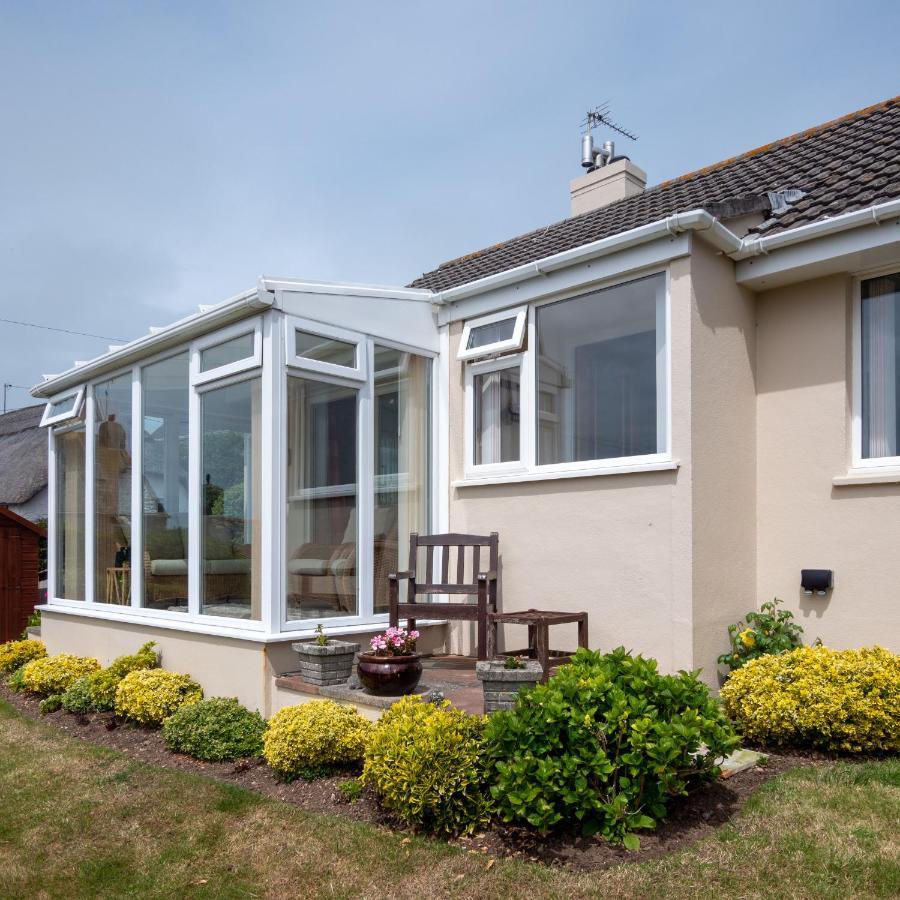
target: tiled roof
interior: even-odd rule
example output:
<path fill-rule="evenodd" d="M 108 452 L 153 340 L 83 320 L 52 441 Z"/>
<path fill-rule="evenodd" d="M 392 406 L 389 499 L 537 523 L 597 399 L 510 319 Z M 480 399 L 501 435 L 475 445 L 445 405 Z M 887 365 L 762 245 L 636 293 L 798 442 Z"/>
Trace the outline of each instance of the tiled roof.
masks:
<path fill-rule="evenodd" d="M 640 194 L 584 214 L 569 218 L 443 264 L 413 281 L 409 287 L 444 290 L 662 219 L 668 215 L 743 196 L 798 188 L 806 194 L 780 214 L 771 216 L 757 231 L 767 235 L 900 197 L 900 96 L 889 100 L 771 143 L 724 161 L 652 187 Z"/>

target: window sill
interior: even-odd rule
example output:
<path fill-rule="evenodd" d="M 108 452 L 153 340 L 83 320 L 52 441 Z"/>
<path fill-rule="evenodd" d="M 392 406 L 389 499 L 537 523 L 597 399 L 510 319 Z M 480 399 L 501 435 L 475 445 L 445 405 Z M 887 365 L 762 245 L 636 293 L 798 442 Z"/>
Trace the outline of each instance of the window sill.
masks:
<path fill-rule="evenodd" d="M 270 643 L 301 640 L 315 636 L 315 621 L 311 620 L 308 627 L 273 633 L 202 622 L 181 621 L 142 615 L 138 613 L 113 613 L 90 607 L 83 608 L 50 602 L 36 607 L 42 612 L 86 618 L 98 619 L 109 622 L 215 636 L 225 639 L 246 641 L 266 644 Z M 328 635 L 337 636 L 380 631 L 386 627 L 386 620 L 345 626 L 328 625 Z M 417 628 L 447 624 L 445 619 L 417 620 Z"/>
<path fill-rule="evenodd" d="M 871 467 L 850 469 L 846 474 L 833 477 L 833 486 L 844 486 L 900 483 L 900 467 Z"/>
<path fill-rule="evenodd" d="M 543 471 L 522 471 L 511 473 L 497 473 L 481 476 L 471 476 L 453 481 L 451 487 L 462 488 L 513 483 L 534 482 L 578 478 L 647 473 L 676 470 L 681 466 L 677 460 L 661 460 L 659 461 L 609 466 L 596 466 L 574 469 Z"/>

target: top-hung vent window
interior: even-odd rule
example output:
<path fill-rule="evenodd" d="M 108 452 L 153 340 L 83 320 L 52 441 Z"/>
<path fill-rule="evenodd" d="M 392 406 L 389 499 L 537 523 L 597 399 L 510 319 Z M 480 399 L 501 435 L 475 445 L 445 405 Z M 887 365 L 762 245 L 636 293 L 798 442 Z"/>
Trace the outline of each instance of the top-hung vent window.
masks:
<path fill-rule="evenodd" d="M 468 360 L 514 352 L 522 348 L 524 337 L 527 311 L 526 307 L 496 313 L 466 322 L 459 348 L 458 359 Z"/>
<path fill-rule="evenodd" d="M 84 387 L 82 386 L 77 389 L 51 400 L 47 403 L 40 425 L 44 426 L 57 424 L 78 418 L 81 411 L 84 394 Z"/>

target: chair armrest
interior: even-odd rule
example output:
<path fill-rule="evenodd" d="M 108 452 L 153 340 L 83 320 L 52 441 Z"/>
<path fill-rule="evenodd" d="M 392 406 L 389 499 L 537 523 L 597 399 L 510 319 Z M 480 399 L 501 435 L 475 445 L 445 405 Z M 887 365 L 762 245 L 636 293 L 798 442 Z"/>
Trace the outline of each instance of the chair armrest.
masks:
<path fill-rule="evenodd" d="M 395 573 L 389 573 L 388 578 L 393 581 L 397 581 L 403 579 L 414 579 L 416 572 L 409 570 Z"/>
<path fill-rule="evenodd" d="M 486 572 L 479 573 L 477 577 L 478 580 L 495 581 L 497 580 L 497 572 L 494 570 L 490 570 Z"/>

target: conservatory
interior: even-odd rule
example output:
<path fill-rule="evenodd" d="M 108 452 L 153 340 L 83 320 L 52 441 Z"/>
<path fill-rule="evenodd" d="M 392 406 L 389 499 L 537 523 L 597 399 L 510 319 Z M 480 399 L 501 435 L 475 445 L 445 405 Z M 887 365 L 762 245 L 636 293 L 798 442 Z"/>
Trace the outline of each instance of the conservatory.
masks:
<path fill-rule="evenodd" d="M 428 292 L 261 279 L 256 289 L 195 314 L 46 380 L 35 392 L 48 400 L 43 422 L 49 431 L 50 503 L 47 611 L 57 614 L 267 643 L 303 635 L 320 623 L 333 632 L 374 631 L 387 619 L 387 573 L 406 567 L 409 533 L 435 531 L 443 514 L 434 489 L 437 443 L 431 436 L 437 390 L 439 337 Z"/>

